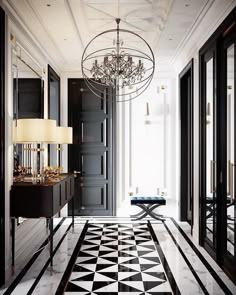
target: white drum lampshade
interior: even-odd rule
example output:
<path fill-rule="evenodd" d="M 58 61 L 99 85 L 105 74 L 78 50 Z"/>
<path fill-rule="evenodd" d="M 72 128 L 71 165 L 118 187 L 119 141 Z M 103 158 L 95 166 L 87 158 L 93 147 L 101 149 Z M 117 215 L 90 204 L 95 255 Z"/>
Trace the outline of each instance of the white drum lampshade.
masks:
<path fill-rule="evenodd" d="M 13 139 L 15 143 L 55 143 L 56 137 L 56 120 L 46 119 L 18 119 L 17 122 L 17 127 L 16 125 L 14 135 L 14 139 Z"/>
<path fill-rule="evenodd" d="M 56 136 L 55 143 L 58 144 L 72 144 L 73 142 L 72 127 L 64 127 L 58 126 L 60 127 L 56 127 Z"/>

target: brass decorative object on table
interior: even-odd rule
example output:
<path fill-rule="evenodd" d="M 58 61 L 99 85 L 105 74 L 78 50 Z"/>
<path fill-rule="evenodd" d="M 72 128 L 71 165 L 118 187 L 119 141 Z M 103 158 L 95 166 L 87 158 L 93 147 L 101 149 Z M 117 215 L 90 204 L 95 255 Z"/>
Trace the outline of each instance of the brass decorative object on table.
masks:
<path fill-rule="evenodd" d="M 59 178 L 60 175 L 62 175 L 63 169 L 63 167 L 59 166 L 48 166 L 50 167 L 45 167 L 44 172 L 46 180 L 52 181 Z"/>

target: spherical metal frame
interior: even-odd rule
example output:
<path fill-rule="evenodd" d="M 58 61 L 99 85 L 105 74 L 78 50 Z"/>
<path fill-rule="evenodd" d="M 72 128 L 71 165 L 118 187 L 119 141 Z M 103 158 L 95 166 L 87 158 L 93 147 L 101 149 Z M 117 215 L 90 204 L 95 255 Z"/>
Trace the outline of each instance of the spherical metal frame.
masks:
<path fill-rule="evenodd" d="M 148 60 L 153 65 L 146 71 L 150 71 L 150 73 L 140 81 L 132 84 L 134 86 L 143 83 L 145 83 L 138 88 L 131 92 L 127 93 L 120 93 L 116 90 L 115 96 L 112 94 L 115 102 L 123 102 L 132 100 L 139 96 L 147 89 L 151 82 L 154 75 L 155 67 L 155 60 L 153 52 L 149 44 L 140 36 L 136 33 L 128 30 L 119 28 L 119 23 L 120 19 L 116 19 L 117 25 L 116 29 L 107 30 L 95 36 L 86 46 L 82 55 L 81 62 L 81 66 L 82 74 L 86 84 L 91 91 L 95 95 L 101 99 L 105 99 L 98 93 L 102 93 L 98 86 L 103 86 L 110 87 L 108 85 L 88 76 L 86 73 L 86 71 L 90 72 L 91 70 L 85 67 L 87 61 L 94 59 L 97 57 L 104 57 L 108 54 L 101 54 L 101 51 L 107 51 L 117 49 L 117 47 L 103 48 L 96 51 L 93 51 L 87 55 L 87 51 L 95 40 L 101 36 L 110 33 L 116 32 L 118 37 L 120 32 L 131 34 L 137 37 L 142 40 L 150 51 L 150 55 L 147 54 L 137 49 L 125 47 L 122 47 L 122 51 L 127 50 L 137 53 L 129 56 L 139 58 L 143 60 Z M 107 94 L 108 96 L 112 96 L 108 93 Z M 132 96 L 128 98 L 125 96 L 131 96 Z M 128 87 L 127 85 L 123 87 Z M 124 97 L 124 99 L 121 98 Z"/>

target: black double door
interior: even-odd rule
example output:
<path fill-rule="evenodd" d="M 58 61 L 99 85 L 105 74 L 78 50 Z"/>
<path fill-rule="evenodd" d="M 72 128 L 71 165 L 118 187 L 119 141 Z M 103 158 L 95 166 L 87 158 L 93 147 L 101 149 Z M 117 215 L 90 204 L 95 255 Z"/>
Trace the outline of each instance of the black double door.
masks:
<path fill-rule="evenodd" d="M 68 79 L 68 122 L 69 126 L 73 127 L 73 144 L 68 147 L 69 171 L 74 172 L 75 178 L 75 214 L 79 215 L 94 216 L 110 216 L 114 214 L 113 173 L 113 160 L 114 156 L 113 149 L 113 120 L 115 105 L 110 98 L 110 94 L 112 94 L 112 88 L 106 87 L 101 87 L 100 98 L 94 95 L 88 88 L 83 79 Z"/>
<path fill-rule="evenodd" d="M 201 103 L 200 112 L 201 116 L 200 141 L 200 202 L 201 206 L 200 225 L 200 233 L 201 243 L 205 248 L 236 282 L 236 117 L 235 113 L 236 107 L 235 93 L 236 81 L 236 27 L 235 22 L 229 21 L 227 25 L 219 33 L 217 38 L 207 44 L 200 53 L 201 93 Z M 232 20 L 236 17 L 236 10 L 231 14 Z"/>

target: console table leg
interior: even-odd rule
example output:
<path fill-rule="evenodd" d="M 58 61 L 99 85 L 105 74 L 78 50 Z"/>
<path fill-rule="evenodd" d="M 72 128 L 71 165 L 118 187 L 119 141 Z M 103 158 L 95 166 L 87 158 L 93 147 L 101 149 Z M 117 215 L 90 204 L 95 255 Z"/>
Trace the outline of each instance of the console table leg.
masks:
<path fill-rule="evenodd" d="M 11 218 L 11 222 L 12 228 L 11 227 L 12 233 L 12 266 L 14 266 L 15 254 L 15 218 Z"/>
<path fill-rule="evenodd" d="M 53 218 L 50 218 L 50 226 L 49 224 L 50 228 L 50 265 L 53 266 Z"/>
<path fill-rule="evenodd" d="M 74 196 L 72 199 L 72 224 L 74 230 Z"/>

